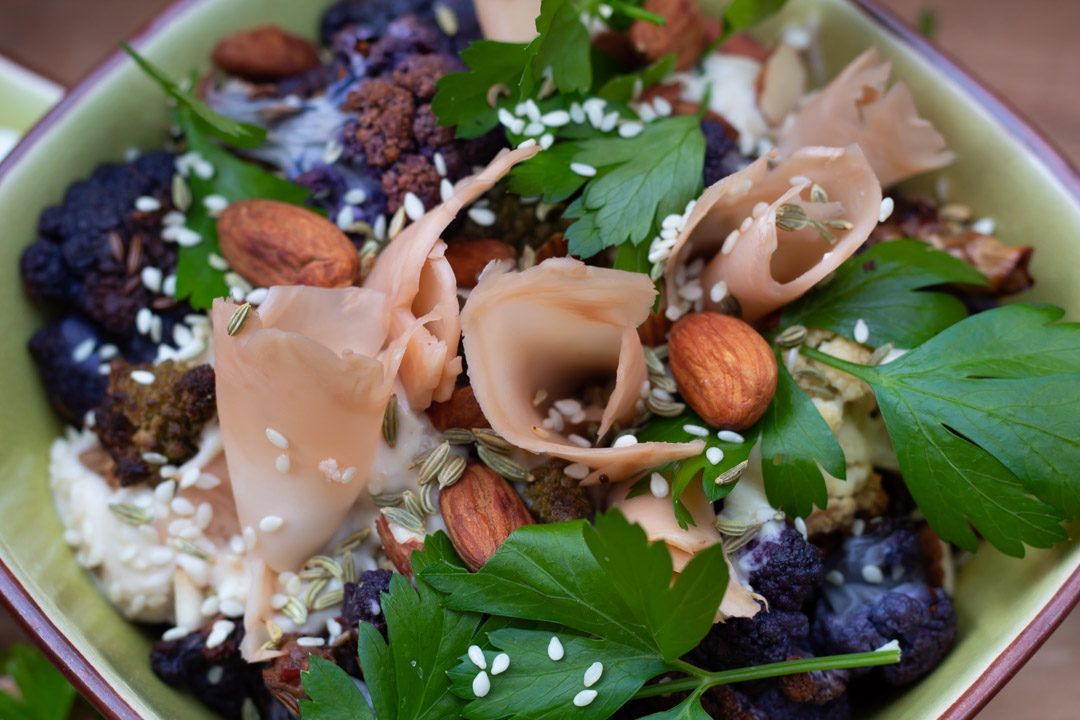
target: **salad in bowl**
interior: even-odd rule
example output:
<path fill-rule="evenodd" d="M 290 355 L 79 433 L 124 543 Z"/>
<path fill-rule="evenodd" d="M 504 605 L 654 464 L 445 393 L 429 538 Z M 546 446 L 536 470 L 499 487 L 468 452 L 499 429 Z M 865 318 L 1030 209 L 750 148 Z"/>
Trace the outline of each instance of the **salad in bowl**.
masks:
<path fill-rule="evenodd" d="M 955 568 L 986 542 L 1011 556 L 1062 542 L 1079 506 L 1070 470 L 1080 452 L 1080 331 L 1054 306 L 1001 302 L 1031 285 L 1032 248 L 1002 244 L 977 209 L 896 187 L 954 161 L 947 138 L 920 116 L 913 94 L 871 47 L 833 78 L 822 77 L 814 23 L 791 23 L 767 46 L 747 33 L 775 4 L 738 0 L 714 18 L 692 2 L 375 2 L 338 2 L 323 15 L 320 47 L 271 25 L 222 38 L 210 74 L 174 79 L 128 47 L 174 108 L 169 145 L 97 169 L 41 215 L 38 239 L 21 254 L 23 287 L 51 316 L 29 342 L 51 403 L 70 426 L 51 446 L 48 479 L 67 543 L 118 612 L 159 634 L 148 663 L 164 682 L 187 689 L 222 717 L 535 718 L 846 718 L 868 699 L 918 682 L 946 657 L 957 637 Z"/>

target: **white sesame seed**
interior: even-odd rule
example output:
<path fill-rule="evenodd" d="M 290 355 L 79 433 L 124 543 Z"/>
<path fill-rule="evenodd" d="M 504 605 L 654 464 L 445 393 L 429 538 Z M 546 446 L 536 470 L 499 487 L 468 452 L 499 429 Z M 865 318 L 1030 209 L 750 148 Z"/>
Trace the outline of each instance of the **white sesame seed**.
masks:
<path fill-rule="evenodd" d="M 181 323 L 178 323 L 174 325 L 172 334 L 174 343 L 179 347 L 183 347 L 195 341 L 194 334 L 188 326 Z"/>
<path fill-rule="evenodd" d="M 173 512 L 179 515 L 189 516 L 195 514 L 195 506 L 188 499 L 181 497 L 176 497 L 170 502 L 170 507 Z"/>
<path fill-rule="evenodd" d="M 233 598 L 228 598 L 220 601 L 220 612 L 229 617 L 241 617 L 244 613 L 244 604 Z"/>
<path fill-rule="evenodd" d="M 890 197 L 884 197 L 881 203 L 879 213 L 879 222 L 883 223 L 886 222 L 891 215 L 894 209 L 894 200 Z"/>
<path fill-rule="evenodd" d="M 549 658 L 553 661 L 558 661 L 562 659 L 565 653 L 563 645 L 557 636 L 552 636 L 549 642 L 547 651 Z"/>
<path fill-rule="evenodd" d="M 592 446 L 591 442 L 585 438 L 577 434 L 571 434 L 567 436 L 570 441 L 574 444 L 578 446 L 583 448 L 587 448 Z"/>
<path fill-rule="evenodd" d="M 583 124 L 586 120 L 586 115 L 584 110 L 580 103 L 575 102 L 571 105 L 569 113 L 571 120 L 576 124 Z"/>
<path fill-rule="evenodd" d="M 869 339 L 870 330 L 867 324 L 863 319 L 859 318 L 855 324 L 853 335 L 855 341 L 861 344 L 865 344 Z"/>
<path fill-rule="evenodd" d="M 172 562 L 174 555 L 173 551 L 166 547 L 158 546 L 150 549 L 147 553 L 147 559 L 151 565 L 158 567 L 166 565 Z"/>
<path fill-rule="evenodd" d="M 411 192 L 407 192 L 404 198 L 403 203 L 406 215 L 412 220 L 416 221 L 423 217 L 425 211 L 425 207 L 423 201 L 418 196 Z"/>
<path fill-rule="evenodd" d="M 644 128 L 643 124 L 639 122 L 626 122 L 619 125 L 618 132 L 620 137 L 629 139 L 637 136 L 643 132 Z"/>
<path fill-rule="evenodd" d="M 860 518 L 855 520 L 852 525 L 852 534 L 857 537 L 861 536 L 864 533 L 866 522 Z"/>
<path fill-rule="evenodd" d="M 682 286 L 678 288 L 678 295 L 682 298 L 694 302 L 702 298 L 704 293 L 698 281 L 695 281 Z"/>
<path fill-rule="evenodd" d="M 162 294 L 172 297 L 176 297 L 177 277 L 175 274 L 170 274 L 164 278 L 161 288 Z"/>
<path fill-rule="evenodd" d="M 444 156 L 440 152 L 436 152 L 433 157 L 433 163 L 439 175 L 443 177 L 447 176 L 448 170 Z"/>
<path fill-rule="evenodd" d="M 534 138 L 529 138 L 518 144 L 517 149 L 527 149 L 533 147 L 537 145 L 537 140 Z"/>
<path fill-rule="evenodd" d="M 645 123 L 650 123 L 657 119 L 657 115 L 651 104 L 645 103 L 636 109 L 641 120 Z"/>
<path fill-rule="evenodd" d="M 523 135 L 526 125 L 526 121 L 522 119 L 515 118 L 512 124 L 508 128 L 511 134 L 516 135 Z"/>
<path fill-rule="evenodd" d="M 326 627 L 329 633 L 335 638 L 345 632 L 342 626 L 335 618 L 331 618 L 326 621 Z M 333 644 L 333 639 L 330 643 Z"/>
<path fill-rule="evenodd" d="M 725 255 L 731 254 L 740 235 L 740 231 L 736 229 L 730 232 L 726 238 L 721 249 L 721 253 Z"/>
<path fill-rule="evenodd" d="M 341 484 L 347 484 L 353 480 L 356 477 L 358 470 L 355 466 L 348 466 L 342 473 L 340 480 Z"/>
<path fill-rule="evenodd" d="M 279 516 L 273 515 L 269 515 L 262 518 L 259 523 L 259 529 L 267 533 L 275 532 L 283 526 L 284 520 Z"/>
<path fill-rule="evenodd" d="M 718 281 L 709 289 L 709 297 L 711 302 L 716 303 L 720 303 L 727 295 L 727 286 L 725 281 Z"/>
<path fill-rule="evenodd" d="M 710 464 L 716 465 L 723 461 L 724 453 L 722 449 L 718 447 L 709 447 L 706 451 L 706 457 Z"/>
<path fill-rule="evenodd" d="M 581 463 L 572 463 L 563 469 L 564 474 L 573 479 L 582 480 L 589 474 L 590 470 L 587 466 Z"/>
<path fill-rule="evenodd" d="M 992 235 L 996 228 L 996 223 L 993 218 L 986 217 L 978 220 L 972 224 L 970 229 L 974 232 L 983 235 Z"/>
<path fill-rule="evenodd" d="M 205 180 L 209 180 L 214 176 L 215 170 L 214 166 L 209 162 L 201 159 L 192 164 L 192 169 L 198 177 Z"/>
<path fill-rule="evenodd" d="M 140 273 L 140 277 L 143 285 L 152 292 L 160 292 L 162 287 L 163 277 L 163 273 L 161 269 L 153 266 L 145 266 Z"/>
<path fill-rule="evenodd" d="M 203 198 L 202 203 L 212 217 L 216 217 L 228 207 L 229 201 L 225 196 L 218 194 L 212 194 Z"/>
<path fill-rule="evenodd" d="M 168 629 L 162 634 L 161 639 L 168 642 L 179 640 L 185 637 L 189 634 L 189 631 L 185 628 L 177 626 Z"/>
<path fill-rule="evenodd" d="M 580 401 L 572 398 L 564 398 L 553 402 L 553 406 L 557 411 L 566 416 L 575 414 L 581 411 L 583 407 Z"/>
<path fill-rule="evenodd" d="M 298 646 L 305 647 L 321 647 L 325 645 L 325 641 L 324 638 L 304 636 L 305 637 L 298 637 L 296 641 Z"/>
<path fill-rule="evenodd" d="M 289 442 L 282 433 L 268 426 L 265 430 L 266 437 L 273 445 L 283 450 L 287 450 L 289 447 Z"/>
<path fill-rule="evenodd" d="M 669 101 L 661 96 L 657 96 L 653 101 L 653 106 L 657 114 L 662 117 L 666 117 L 672 115 L 673 109 Z"/>
<path fill-rule="evenodd" d="M 597 171 L 595 167 L 582 163 L 575 162 L 570 164 L 570 168 L 572 172 L 583 177 L 593 177 L 597 175 Z"/>
<path fill-rule="evenodd" d="M 683 424 L 683 430 L 688 433 L 700 437 L 707 437 L 709 434 L 709 430 L 701 426 L 693 424 Z"/>
<path fill-rule="evenodd" d="M 201 243 L 203 238 L 199 233 L 186 227 L 178 227 L 175 240 L 181 247 L 193 247 Z"/>
<path fill-rule="evenodd" d="M 546 150 L 550 148 L 555 142 L 555 138 L 553 134 L 549 133 L 546 133 L 540 137 L 539 143 L 542 149 Z"/>
<path fill-rule="evenodd" d="M 604 117 L 598 128 L 603 132 L 610 132 L 615 129 L 619 119 L 619 112 L 614 111 L 604 116 Z"/>
<path fill-rule="evenodd" d="M 335 223 L 340 230 L 348 230 L 355 222 L 355 213 L 354 208 L 350 205 L 344 205 L 338 212 L 335 217 Z"/>
<path fill-rule="evenodd" d="M 156 198 L 149 196 L 139 196 L 135 202 L 135 209 L 141 212 L 155 212 L 161 208 L 161 203 Z"/>
<path fill-rule="evenodd" d="M 211 649 L 224 643 L 235 628 L 235 624 L 231 621 L 227 620 L 218 620 L 213 624 L 211 632 L 208 636 L 205 645 L 206 649 Z"/>
<path fill-rule="evenodd" d="M 804 519 L 800 517 L 796 517 L 794 521 L 794 525 L 796 530 L 802 535 L 803 539 L 806 540 L 808 536 L 808 530 Z"/>
<path fill-rule="evenodd" d="M 163 321 L 161 317 L 157 315 L 152 315 L 151 318 L 150 334 L 149 335 L 151 339 L 155 344 L 159 344 L 161 342 L 163 335 Z"/>
<path fill-rule="evenodd" d="M 602 676 L 604 668 L 602 662 L 595 662 L 585 671 L 584 676 L 583 683 L 586 688 L 592 687 Z"/>
<path fill-rule="evenodd" d="M 826 574 L 825 579 L 831 584 L 838 587 L 844 584 L 845 577 L 839 570 L 831 570 Z"/>
<path fill-rule="evenodd" d="M 650 491 L 655 497 L 660 498 L 666 497 L 670 490 L 668 482 L 664 476 L 657 472 L 653 472 L 650 478 Z"/>
<path fill-rule="evenodd" d="M 156 378 L 154 374 L 145 370 L 136 370 L 131 372 L 130 376 L 133 381 L 140 384 L 147 385 L 153 384 Z"/>
<path fill-rule="evenodd" d="M 261 304 L 265 301 L 268 294 L 268 288 L 261 287 L 259 288 L 255 288 L 246 294 L 245 301 L 256 306 Z"/>
<path fill-rule="evenodd" d="M 110 360 L 117 356 L 118 352 L 118 348 L 112 344 L 103 344 L 98 349 L 98 355 L 101 360 L 106 361 Z"/>
<path fill-rule="evenodd" d="M 867 583 L 874 584 L 881 584 L 884 580 L 884 576 L 880 568 L 874 565 L 864 565 L 861 570 L 861 576 Z"/>
<path fill-rule="evenodd" d="M 507 108 L 499 108 L 497 115 L 500 124 L 508 128 L 518 120 L 513 115 Z"/>
<path fill-rule="evenodd" d="M 593 702 L 597 696 L 597 691 L 590 689 L 585 689 L 576 694 L 573 700 L 573 704 L 577 707 L 583 707 L 587 706 Z"/>
<path fill-rule="evenodd" d="M 565 126 L 571 122 L 571 117 L 570 113 L 564 110 L 557 110 L 544 114 L 541 118 L 541 122 L 548 127 L 556 128 Z"/>
<path fill-rule="evenodd" d="M 186 218 L 185 214 L 177 210 L 172 210 L 164 215 L 161 222 L 165 227 L 176 226 L 183 226 L 186 222 Z"/>
<path fill-rule="evenodd" d="M 491 666 L 491 675 L 498 675 L 505 671 L 509 667 L 510 661 L 508 654 L 504 653 L 499 653 L 493 660 Z"/>
<path fill-rule="evenodd" d="M 346 192 L 343 197 L 344 202 L 350 205 L 362 205 L 367 199 L 367 192 L 362 188 L 353 188 Z"/>
<path fill-rule="evenodd" d="M 621 435 L 614 440 L 612 447 L 616 448 L 629 447 L 637 444 L 638 442 L 637 438 L 630 433 Z"/>
<path fill-rule="evenodd" d="M 728 430 L 720 430 L 717 434 L 718 439 L 724 442 L 735 444 L 741 444 L 745 442 L 745 438 L 740 434 L 736 432 Z"/>
<path fill-rule="evenodd" d="M 524 130 L 524 135 L 532 137 L 538 136 L 544 133 L 546 129 L 544 125 L 540 122 L 532 122 L 527 125 Z"/>
<path fill-rule="evenodd" d="M 177 485 L 176 481 L 171 479 L 160 483 L 154 488 L 154 498 L 158 503 L 166 504 L 170 502 L 174 496 L 176 491 Z"/>
<path fill-rule="evenodd" d="M 216 665 L 209 668 L 207 672 L 207 680 L 210 685 L 216 685 L 220 683 L 224 676 L 224 666 Z"/>
<path fill-rule="evenodd" d="M 744 219 L 739 227 L 739 232 L 746 232 L 750 228 L 753 223 L 753 217 L 746 217 Z"/>
<path fill-rule="evenodd" d="M 486 671 L 482 670 L 474 677 L 472 684 L 472 689 L 475 696 L 479 698 L 485 697 L 490 692 L 491 684 L 490 680 Z"/>
<path fill-rule="evenodd" d="M 136 315 L 135 322 L 136 329 L 139 334 L 144 335 L 149 334 L 151 327 L 153 314 L 150 309 L 144 307 L 139 310 Z"/>
<path fill-rule="evenodd" d="M 214 269 L 224 272 L 229 270 L 230 266 L 227 260 L 219 254 L 211 252 L 207 258 L 207 263 Z"/>
<path fill-rule="evenodd" d="M 291 461 L 288 455 L 283 453 L 278 456 L 275 461 L 275 467 L 279 472 L 284 474 L 289 472 L 291 468 Z"/>
<path fill-rule="evenodd" d="M 78 344 L 72 351 L 72 358 L 75 363 L 80 364 L 87 360 L 93 354 L 96 342 L 93 338 L 87 338 Z"/>
<path fill-rule="evenodd" d="M 388 228 L 388 221 L 384 213 L 377 216 L 377 217 L 373 226 L 373 232 L 375 239 L 381 242 L 387 238 Z"/>
<path fill-rule="evenodd" d="M 492 210 L 486 208 L 472 207 L 468 212 L 469 218 L 478 225 L 485 227 L 489 227 L 495 224 L 497 218 L 495 214 Z"/>
<path fill-rule="evenodd" d="M 118 556 L 119 560 L 123 563 L 129 563 L 134 560 L 138 552 L 138 548 L 133 545 L 129 545 L 120 552 Z M 73 544 L 79 544 L 78 542 Z"/>
<path fill-rule="evenodd" d="M 487 669 L 487 663 L 486 658 L 482 650 L 479 646 L 474 644 L 474 645 L 469 646 L 467 653 L 470 660 L 475 666 L 481 670 Z"/>

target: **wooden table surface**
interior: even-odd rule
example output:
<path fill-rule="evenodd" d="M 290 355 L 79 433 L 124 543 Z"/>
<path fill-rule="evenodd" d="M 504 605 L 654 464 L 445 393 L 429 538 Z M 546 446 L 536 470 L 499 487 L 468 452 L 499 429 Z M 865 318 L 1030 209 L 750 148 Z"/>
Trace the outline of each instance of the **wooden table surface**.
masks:
<path fill-rule="evenodd" d="M 1071 0 L 940 0 L 878 0 L 914 25 L 927 9 L 933 14 L 936 28 L 934 40 L 1027 116 L 1080 167 L 1080 92 L 1076 91 L 1080 65 L 1080 44 L 1076 35 L 1080 24 L 1080 2 Z M 169 1 L 165 0 L 0 0 L 0 54 L 7 54 L 68 87 L 114 47 L 117 39 L 126 37 Z M 1074 613 L 1003 691 L 979 714 L 979 720 L 1011 720 L 1036 717 L 1042 720 L 1073 720 L 1080 715 L 1080 685 L 1073 676 L 1080 665 L 1080 613 Z M 11 620 L 0 615 L 0 644 L 21 636 Z"/>

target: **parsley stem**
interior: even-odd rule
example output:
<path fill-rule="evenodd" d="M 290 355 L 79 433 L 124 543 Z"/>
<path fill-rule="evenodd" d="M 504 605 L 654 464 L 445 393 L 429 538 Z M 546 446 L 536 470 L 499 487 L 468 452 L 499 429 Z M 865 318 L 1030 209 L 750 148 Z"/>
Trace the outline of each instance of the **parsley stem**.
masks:
<path fill-rule="evenodd" d="M 864 379 L 868 369 L 873 369 L 863 365 L 849 362 L 825 353 L 815 348 L 804 346 L 799 349 L 799 354 L 832 367 L 849 373 Z"/>
<path fill-rule="evenodd" d="M 669 682 L 657 683 L 643 687 L 633 697 L 637 699 L 691 690 L 705 689 L 717 685 L 813 671 L 874 666 L 899 662 L 901 658 L 900 650 L 896 649 L 794 660 L 717 672 L 707 672 L 678 660 L 671 665 L 696 676 Z"/>
<path fill-rule="evenodd" d="M 662 26 L 666 25 L 666 20 L 664 16 L 647 11 L 637 6 L 624 2 L 616 2 L 609 2 L 610 6 L 628 17 L 637 20 L 643 20 L 658 26 Z"/>

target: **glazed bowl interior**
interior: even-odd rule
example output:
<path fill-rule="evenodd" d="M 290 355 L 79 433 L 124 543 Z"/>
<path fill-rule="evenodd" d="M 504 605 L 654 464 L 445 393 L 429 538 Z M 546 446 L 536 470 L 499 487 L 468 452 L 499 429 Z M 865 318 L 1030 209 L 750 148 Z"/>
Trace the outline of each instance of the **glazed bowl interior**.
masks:
<path fill-rule="evenodd" d="M 86 176 L 99 162 L 120 160 L 129 147 L 149 149 L 162 145 L 169 112 L 160 90 L 127 62 L 115 57 L 92 75 L 0 168 L 0 217 L 5 231 L 0 240 L 0 370 L 3 386 L 0 428 L 0 558 L 15 580 L 4 589 L 16 605 L 25 592 L 41 613 L 33 630 L 45 639 L 63 636 L 115 692 L 107 713 L 116 717 L 171 718 L 208 718 L 213 716 L 190 697 L 167 687 L 153 676 L 146 657 L 153 638 L 123 619 L 98 592 L 63 541 L 48 489 L 48 445 L 63 428 L 47 404 L 25 343 L 43 319 L 22 293 L 17 264 L 21 249 L 34 239 L 37 216 L 43 208 L 60 200 L 68 183 Z M 1080 265 L 1080 202 L 1066 185 L 965 90 L 857 8 L 839 0 L 791 0 L 782 17 L 762 30 L 766 38 L 790 20 L 808 20 L 820 25 L 823 68 L 831 75 L 871 44 L 894 61 L 894 75 L 910 82 L 921 111 L 937 125 L 959 157 L 943 174 L 951 188 L 951 199 L 971 205 L 979 215 L 993 215 L 1003 241 L 1037 246 L 1033 269 L 1039 285 L 1024 298 L 1064 305 L 1075 319 L 1080 311 L 1080 286 L 1072 276 Z M 876 720 L 949 716 L 964 717 L 962 695 L 987 672 L 1007 675 L 1014 661 L 995 661 L 1034 620 L 1080 565 L 1077 543 L 1067 543 L 1051 551 L 1031 551 L 1024 560 L 1009 559 L 986 547 L 960 571 L 956 602 L 960 620 L 960 642 L 934 674 L 871 713 Z M 147 29 L 135 45 L 176 77 L 205 65 L 215 40 L 238 28 L 271 21 L 313 38 L 324 3 L 287 0 L 205 0 L 180 4 Z M 75 667 L 71 648 L 53 646 L 62 663 Z"/>

